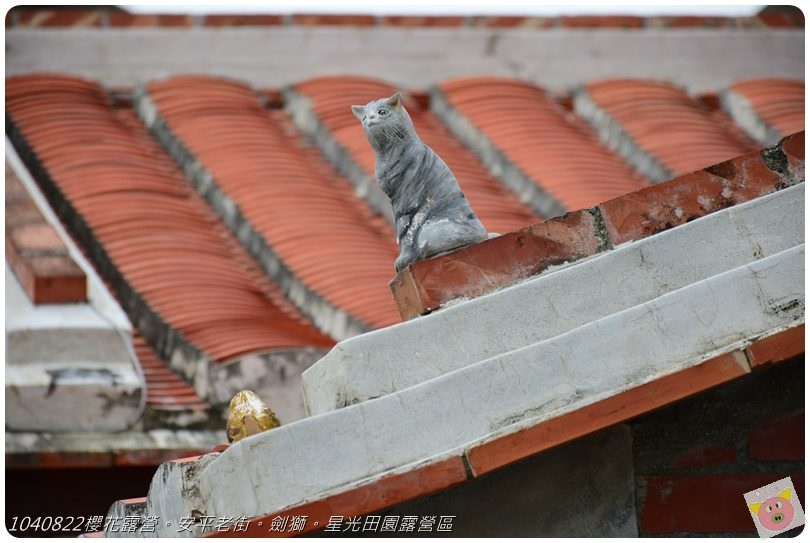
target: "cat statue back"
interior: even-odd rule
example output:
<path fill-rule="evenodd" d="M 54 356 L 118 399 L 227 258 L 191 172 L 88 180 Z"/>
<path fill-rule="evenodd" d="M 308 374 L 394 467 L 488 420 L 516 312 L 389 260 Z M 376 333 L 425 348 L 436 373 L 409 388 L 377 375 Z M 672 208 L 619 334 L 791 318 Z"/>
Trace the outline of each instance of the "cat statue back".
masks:
<path fill-rule="evenodd" d="M 392 201 L 400 253 L 395 263 L 396 272 L 400 271 L 412 263 L 467 245 L 487 239 L 487 232 L 472 210 L 455 177 L 441 158 L 417 136 L 411 119 L 403 105 L 402 96 L 398 93 L 391 97 L 373 101 L 364 106 L 358 105 L 352 106 L 352 111 L 362 124 L 366 135 L 376 154 L 375 174 L 379 185 Z"/>

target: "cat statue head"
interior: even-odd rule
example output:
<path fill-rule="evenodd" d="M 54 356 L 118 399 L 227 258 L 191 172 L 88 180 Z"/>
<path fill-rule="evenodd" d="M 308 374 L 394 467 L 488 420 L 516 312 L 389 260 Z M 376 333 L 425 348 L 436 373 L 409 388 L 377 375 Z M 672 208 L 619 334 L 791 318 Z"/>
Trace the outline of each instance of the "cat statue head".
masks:
<path fill-rule="evenodd" d="M 412 121 L 403 104 L 403 99 L 399 92 L 390 97 L 376 100 L 364 105 L 352 105 L 352 112 L 360 120 L 369 141 L 376 150 L 382 151 L 407 140 L 415 133 Z"/>

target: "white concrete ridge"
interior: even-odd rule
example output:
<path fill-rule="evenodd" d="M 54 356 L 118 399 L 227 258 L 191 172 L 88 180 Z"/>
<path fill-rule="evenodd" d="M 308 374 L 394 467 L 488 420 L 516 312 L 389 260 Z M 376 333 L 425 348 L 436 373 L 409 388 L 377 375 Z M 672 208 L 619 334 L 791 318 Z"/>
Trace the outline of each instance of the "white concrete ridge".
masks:
<path fill-rule="evenodd" d="M 326 353 L 325 349 L 301 348 L 299 349 L 283 349 L 262 353 L 253 353 L 242 355 L 234 360 L 215 365 L 211 368 L 212 395 L 219 403 L 227 404 L 238 391 L 248 389 L 253 390 L 256 394 L 270 405 L 284 424 L 303 418 L 306 414 L 301 393 L 300 374 Z"/>
<path fill-rule="evenodd" d="M 490 357 L 556 336 L 579 326 L 760 258 L 774 254 L 799 244 L 804 240 L 804 183 L 735 207 L 721 211 L 566 268 L 550 271 L 520 284 L 390 327 L 342 341 L 302 376 L 305 400 L 309 414 L 323 413 L 354 403 L 394 392 Z"/>
<path fill-rule="evenodd" d="M 6 427 L 16 430 L 57 431 L 118 431 L 126 429 L 139 419 L 143 408 L 141 400 L 147 394 L 135 367 L 136 362 L 127 344 L 127 338 L 87 304 L 34 305 L 27 297 L 7 263 L 5 267 L 6 297 L 6 348 L 5 383 Z"/>
<path fill-rule="evenodd" d="M 448 78 L 485 74 L 520 78 L 556 90 L 615 75 L 676 81 L 693 91 L 716 90 L 738 80 L 761 77 L 804 78 L 804 32 L 800 29 L 605 29 L 390 28 L 292 27 L 214 28 L 35 29 L 13 28 L 6 30 L 6 76 L 41 71 L 69 73 L 105 82 L 109 86 L 125 86 L 178 73 L 210 74 L 236 78 L 258 86 L 281 87 L 313 77 L 350 74 L 387 79 L 408 89 L 426 88 Z"/>
<path fill-rule="evenodd" d="M 206 467 L 199 480 L 200 506 L 206 515 L 248 517 L 275 512 L 323 495 L 339 493 L 385 473 L 452 454 L 460 454 L 470 444 L 569 412 L 748 344 L 753 339 L 804 323 L 804 244 L 741 266 L 589 323 L 554 338 L 477 363 L 392 394 L 290 424 L 235 443 Z M 739 362 L 747 367 L 743 355 Z"/>
<path fill-rule="evenodd" d="M 6 340 L 5 387 L 7 429 L 39 431 L 120 431 L 129 428 L 140 418 L 145 406 L 146 388 L 131 342 L 132 328 L 124 313 L 86 259 L 67 234 L 7 139 L 6 158 L 44 217 L 54 227 L 65 244 L 71 257 L 82 268 L 87 278 L 88 303 L 34 305 L 27 296 L 7 264 L 5 268 L 6 320 L 5 334 Z"/>

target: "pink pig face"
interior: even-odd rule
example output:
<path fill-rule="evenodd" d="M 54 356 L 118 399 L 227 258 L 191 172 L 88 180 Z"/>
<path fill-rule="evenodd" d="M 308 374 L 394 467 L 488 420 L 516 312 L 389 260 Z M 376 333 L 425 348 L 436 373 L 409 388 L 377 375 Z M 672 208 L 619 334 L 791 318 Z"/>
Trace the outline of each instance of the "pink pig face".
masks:
<path fill-rule="evenodd" d="M 780 531 L 785 529 L 792 521 L 794 517 L 794 510 L 792 504 L 787 500 L 780 496 L 776 496 L 763 501 L 757 515 L 760 523 L 767 529 L 773 531 Z"/>

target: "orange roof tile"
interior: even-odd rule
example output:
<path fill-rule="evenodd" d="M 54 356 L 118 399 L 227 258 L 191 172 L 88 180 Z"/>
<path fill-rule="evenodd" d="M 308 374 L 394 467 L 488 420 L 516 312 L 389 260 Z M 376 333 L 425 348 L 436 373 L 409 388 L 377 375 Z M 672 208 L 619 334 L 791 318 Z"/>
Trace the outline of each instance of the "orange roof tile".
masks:
<path fill-rule="evenodd" d="M 555 199 L 570 210 L 583 209 L 617 196 L 643 188 L 648 184 L 617 156 L 602 146 L 591 129 L 552 100 L 544 90 L 527 83 L 512 79 L 491 77 L 476 77 L 445 81 L 439 86 L 453 107 L 462 114 L 500 151 L 516 166 Z"/>
<path fill-rule="evenodd" d="M 488 173 L 473 153 L 461 145 L 435 115 L 406 97 L 405 104 L 420 138 L 444 160 L 453 172 L 476 213 L 488 230 L 496 232 L 508 232 L 536 222 L 537 217 L 510 192 Z M 296 85 L 295 89 L 311 100 L 315 113 L 329 130 L 332 136 L 373 179 L 375 155 L 365 136 L 361 125 L 351 113 L 350 106 L 356 104 L 365 104 L 374 99 L 392 95 L 397 89 L 387 83 L 367 78 L 342 76 L 312 79 Z"/>
<path fill-rule="evenodd" d="M 198 396 L 195 390 L 181 377 L 169 368 L 168 364 L 159 358 L 153 349 L 148 345 L 143 337 L 137 331 L 133 333 L 133 347 L 143 371 L 147 387 L 147 405 L 154 408 L 164 409 L 168 407 L 174 409 L 207 409 L 210 405 Z"/>
<path fill-rule="evenodd" d="M 249 261 L 204 204 L 129 110 L 113 110 L 104 91 L 97 84 L 70 77 L 43 75 L 26 75 L 7 79 L 7 110 L 51 179 L 86 224 L 127 283 L 171 326 L 215 360 L 225 360 L 245 353 L 288 347 L 332 345 L 330 340 L 312 328 L 277 292 L 266 292 L 268 285 L 256 282 L 256 273 L 242 264 Z"/>
<path fill-rule="evenodd" d="M 371 327 L 387 326 L 401 321 L 387 287 L 398 251 L 393 230 L 382 218 L 375 215 L 356 197 L 352 185 L 332 172 L 317 153 L 307 152 L 285 112 L 263 110 L 257 96 L 245 85 L 220 79 L 204 77 L 195 78 L 181 77 L 153 83 L 148 86 L 149 95 L 172 131 L 213 176 L 215 182 L 239 207 L 243 215 L 264 238 L 279 257 L 308 288 Z"/>
<path fill-rule="evenodd" d="M 672 176 L 684 174 L 737 156 L 752 150 L 748 143 L 723 130 L 712 118 L 712 114 L 680 88 L 666 82 L 632 79 L 612 79 L 589 84 L 584 87 L 591 101 L 617 123 L 635 144 L 669 170 Z"/>
<path fill-rule="evenodd" d="M 782 137 L 800 131 L 804 129 L 804 101 L 805 93 L 804 82 L 800 80 L 769 78 L 762 78 L 736 82 L 729 86 L 728 90 L 740 95 L 746 99 L 759 117 L 766 123 L 779 132 Z"/>

